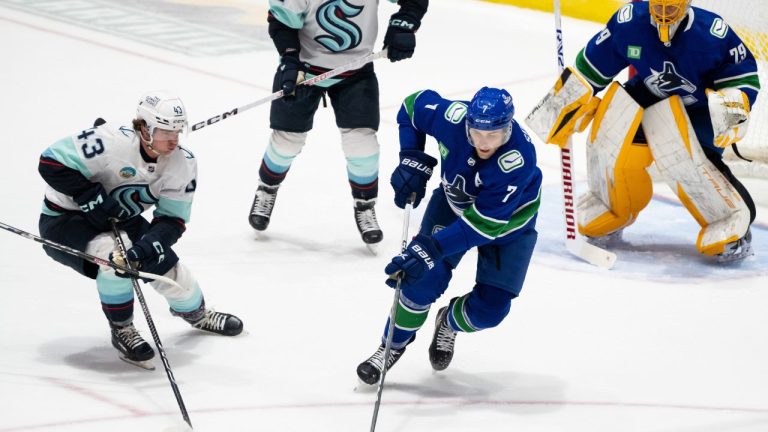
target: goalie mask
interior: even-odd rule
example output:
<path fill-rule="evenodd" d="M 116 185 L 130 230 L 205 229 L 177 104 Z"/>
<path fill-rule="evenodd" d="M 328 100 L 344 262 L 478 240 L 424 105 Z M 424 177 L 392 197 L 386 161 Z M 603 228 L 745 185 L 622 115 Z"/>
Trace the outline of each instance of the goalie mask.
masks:
<path fill-rule="evenodd" d="M 151 146 L 155 129 L 183 132 L 187 130 L 187 121 L 186 110 L 180 98 L 170 92 L 164 91 L 154 91 L 146 93 L 142 96 L 138 104 L 137 111 L 137 118 L 145 121 L 148 129 L 149 137 L 148 144 Z"/>
<path fill-rule="evenodd" d="M 682 21 L 686 16 L 692 0 L 649 0 L 649 9 L 658 30 L 660 40 L 664 43 L 668 44 Z"/>
<path fill-rule="evenodd" d="M 470 131 L 472 129 L 484 131 L 488 131 L 504 129 L 504 135 L 501 144 L 506 143 L 510 138 L 512 131 L 512 122 L 514 114 L 514 109 L 512 97 L 506 90 L 486 87 L 482 87 L 473 97 L 468 108 L 465 121 L 467 137 L 470 143 L 475 147 Z"/>

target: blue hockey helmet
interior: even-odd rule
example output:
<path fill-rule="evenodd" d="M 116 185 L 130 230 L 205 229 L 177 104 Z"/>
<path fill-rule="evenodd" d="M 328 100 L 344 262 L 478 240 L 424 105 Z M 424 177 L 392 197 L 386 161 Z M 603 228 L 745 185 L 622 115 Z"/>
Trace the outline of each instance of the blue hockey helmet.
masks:
<path fill-rule="evenodd" d="M 468 138 L 472 144 L 472 140 L 469 134 L 469 129 L 486 130 L 494 130 L 506 128 L 506 132 L 503 143 L 508 141 L 511 135 L 514 112 L 514 108 L 512 97 L 506 90 L 487 87 L 483 87 L 474 95 L 467 110 L 466 119 L 466 126 Z"/>

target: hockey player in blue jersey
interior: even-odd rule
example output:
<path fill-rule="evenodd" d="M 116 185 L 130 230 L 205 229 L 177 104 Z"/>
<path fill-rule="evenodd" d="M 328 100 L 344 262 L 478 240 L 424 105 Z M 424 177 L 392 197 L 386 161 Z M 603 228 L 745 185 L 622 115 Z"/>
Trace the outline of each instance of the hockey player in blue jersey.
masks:
<path fill-rule="evenodd" d="M 754 104 L 760 88 L 755 58 L 736 33 L 718 15 L 690 5 L 690 0 L 651 0 L 622 6 L 602 30 L 578 53 L 574 67 L 566 69 L 554 87 L 528 116 L 527 123 L 543 141 L 564 146 L 572 133 L 583 131 L 591 120 L 592 126 L 587 139 L 587 166 L 589 189 L 577 202 L 579 231 L 590 238 L 619 238 L 623 229 L 633 223 L 652 197 L 652 182 L 646 170 L 652 162 L 701 227 L 696 242 L 698 251 L 723 263 L 738 261 L 752 255 L 750 227 L 755 218 L 755 204 L 747 191 L 721 159 L 724 148 L 742 139 L 747 130 L 750 108 Z M 631 64 L 638 73 L 622 85 L 612 80 Z M 607 88 L 602 100 L 592 95 Z"/>
<path fill-rule="evenodd" d="M 206 308 L 202 292 L 196 279 L 171 248 L 183 234 L 190 217 L 192 201 L 197 185 L 197 162 L 193 154 L 179 145 L 179 135 L 187 126 L 187 116 L 183 103 L 176 95 L 157 90 L 141 97 L 132 126 L 111 126 L 99 118 L 94 126 L 58 141 L 43 152 L 39 162 L 39 172 L 48 185 L 38 227 L 42 237 L 124 266 L 130 261 L 133 267 L 145 272 L 163 275 L 175 281 L 178 286 L 162 281 L 152 281 L 151 285 L 166 298 L 172 314 L 181 317 L 193 326 L 202 330 L 229 336 L 238 335 L 244 326 L 236 316 Z M 133 325 L 134 299 L 132 281 L 109 267 L 102 267 L 79 258 L 44 246 L 46 253 L 56 261 L 95 281 L 102 308 L 111 328 L 113 345 L 119 352 L 122 359 L 143 367 L 155 354 Z M 113 219 L 125 240 L 127 257 L 117 250 L 111 227 Z M 154 206 L 153 219 L 149 223 L 140 213 Z"/>
<path fill-rule="evenodd" d="M 249 222 L 256 231 L 265 231 L 271 220 L 278 191 L 295 159 L 304 146 L 320 101 L 326 106 L 326 95 L 330 99 L 347 164 L 347 174 L 353 200 L 354 220 L 363 241 L 372 251 L 384 236 L 376 218 L 375 207 L 378 191 L 379 145 L 376 134 L 380 121 L 378 80 L 372 63 L 312 86 L 297 85 L 303 73 L 309 78 L 371 54 L 377 37 L 379 0 L 269 0 L 269 33 L 280 56 L 280 64 L 274 78 L 273 91 L 282 90 L 287 97 L 272 102 L 270 113 L 271 135 L 259 168 L 259 182 L 249 214 Z M 384 41 L 388 59 L 394 62 L 410 58 L 414 53 L 416 42 L 415 35 L 428 8 L 429 0 L 388 0 L 401 6 L 389 19 Z"/>
<path fill-rule="evenodd" d="M 476 283 L 468 293 L 454 298 L 438 311 L 432 343 L 429 348 L 430 362 L 435 370 L 444 370 L 452 360 L 456 332 L 473 332 L 497 326 L 509 312 L 511 300 L 518 296 L 522 287 L 537 237 L 535 226 L 540 201 L 542 174 L 537 166 L 535 150 L 528 136 L 513 119 L 514 109 L 511 95 L 506 90 L 484 87 L 469 102 L 446 100 L 431 89 L 415 93 L 406 98 L 397 116 L 400 132 L 400 163 L 391 176 L 397 206 L 403 208 L 408 198 L 415 192 L 414 206 L 418 206 L 424 196 L 427 182 L 438 161 L 424 152 L 427 135 L 434 137 L 438 144 L 441 158 L 441 186 L 434 190 L 427 206 L 419 232 L 402 254 L 394 257 L 384 270 L 390 277 L 386 284 L 394 286 L 396 277 L 401 278 L 402 293 L 395 319 L 392 348 L 386 362 L 388 369 L 400 358 L 426 319 L 431 306 L 446 290 L 455 268 L 468 250 L 477 248 Z M 387 332 L 386 328 L 381 345 L 373 355 L 358 366 L 357 374 L 364 383 L 375 384 L 382 370 Z"/>

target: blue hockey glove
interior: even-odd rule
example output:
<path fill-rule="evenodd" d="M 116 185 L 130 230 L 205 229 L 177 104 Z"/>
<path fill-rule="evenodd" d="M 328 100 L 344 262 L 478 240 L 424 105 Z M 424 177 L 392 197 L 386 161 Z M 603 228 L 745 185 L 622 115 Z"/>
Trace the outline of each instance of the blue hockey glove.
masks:
<path fill-rule="evenodd" d="M 408 198 L 410 197 L 412 193 L 416 193 L 416 198 L 413 204 L 414 208 L 418 206 L 420 202 L 424 197 L 426 192 L 426 185 L 433 172 L 433 168 L 437 165 L 437 160 L 421 151 L 415 150 L 404 150 L 400 152 L 400 162 L 398 166 L 392 174 L 390 182 L 395 193 L 394 201 L 397 207 L 404 208 Z"/>
<path fill-rule="evenodd" d="M 411 241 L 402 254 L 395 256 L 385 268 L 385 273 L 391 277 L 386 280 L 387 285 L 393 288 L 396 286 L 397 275 L 400 274 L 403 283 L 412 284 L 426 275 L 429 271 L 435 267 L 437 262 L 441 261 L 443 257 L 442 251 L 438 243 L 430 236 L 419 234 Z"/>
<path fill-rule="evenodd" d="M 387 57 L 392 62 L 403 60 L 412 57 L 416 46 L 415 31 L 420 27 L 420 21 L 405 13 L 397 12 L 391 16 L 384 40 L 384 46 L 387 50 Z"/>
<path fill-rule="evenodd" d="M 285 53 L 281 58 L 281 62 L 278 68 L 278 81 L 280 85 L 280 89 L 283 91 L 284 99 L 289 100 L 295 97 L 295 93 L 299 72 L 303 70 L 303 66 L 299 58 L 299 55 L 297 51 L 291 51 Z"/>
<path fill-rule="evenodd" d="M 110 219 L 114 219 L 121 220 L 127 218 L 129 214 L 120 204 L 120 203 L 109 195 L 101 184 L 97 184 L 87 191 L 73 198 L 84 214 L 86 220 L 94 227 L 102 231 L 109 231 L 111 228 Z"/>

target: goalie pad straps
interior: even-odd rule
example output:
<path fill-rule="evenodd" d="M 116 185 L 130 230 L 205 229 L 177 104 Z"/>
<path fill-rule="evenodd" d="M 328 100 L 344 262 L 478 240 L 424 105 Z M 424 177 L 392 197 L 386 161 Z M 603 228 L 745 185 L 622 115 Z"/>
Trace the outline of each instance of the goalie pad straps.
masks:
<path fill-rule="evenodd" d="M 589 191 L 580 197 L 577 204 L 580 233 L 590 237 L 601 237 L 631 224 L 640 212 L 648 203 L 652 195 L 652 182 L 645 168 L 653 161 L 645 143 L 634 143 L 634 138 L 642 120 L 643 110 L 618 82 L 612 82 L 597 110 L 587 142 L 587 167 Z"/>
<path fill-rule="evenodd" d="M 568 66 L 563 72 L 555 85 L 530 113 L 526 119 L 526 123 L 542 141 L 563 147 L 574 132 L 580 132 L 584 130 L 592 119 L 600 100 L 593 96 L 593 90 L 590 84 L 578 73 Z"/>
<path fill-rule="evenodd" d="M 702 228 L 698 234 L 697 247 L 700 253 L 707 255 L 715 255 L 723 253 L 726 244 L 737 240 L 746 234 L 750 223 L 750 212 L 743 198 L 721 172 L 707 158 L 699 143 L 692 125 L 679 96 L 673 96 L 646 109 L 643 124 L 656 165 L 667 182 Z"/>

